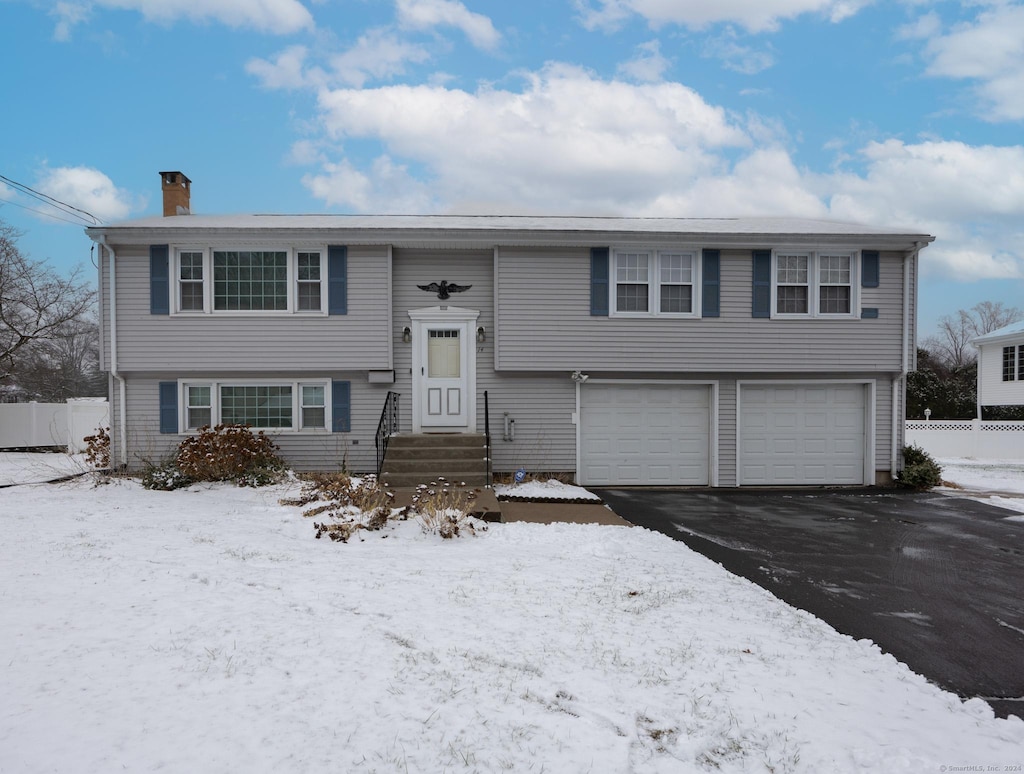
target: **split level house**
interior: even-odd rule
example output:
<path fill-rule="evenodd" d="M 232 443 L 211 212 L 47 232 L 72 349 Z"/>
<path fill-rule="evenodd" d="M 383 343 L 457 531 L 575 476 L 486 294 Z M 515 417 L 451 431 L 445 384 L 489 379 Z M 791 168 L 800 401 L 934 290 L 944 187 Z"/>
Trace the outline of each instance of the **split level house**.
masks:
<path fill-rule="evenodd" d="M 754 486 L 777 485 L 868 485 L 889 482 L 901 464 L 906 374 L 915 367 L 917 254 L 934 238 L 926 234 L 818 220 L 483 216 L 189 215 L 190 180 L 178 172 L 163 172 L 164 215 L 88 229 L 99 249 L 104 368 L 110 372 L 112 460 L 133 470 L 168 457 L 182 440 L 205 424 L 244 423 L 271 433 L 285 458 L 296 470 L 376 470 L 379 427 L 407 437 L 491 435 L 488 455 L 495 471 L 568 472 L 582 485 Z"/>

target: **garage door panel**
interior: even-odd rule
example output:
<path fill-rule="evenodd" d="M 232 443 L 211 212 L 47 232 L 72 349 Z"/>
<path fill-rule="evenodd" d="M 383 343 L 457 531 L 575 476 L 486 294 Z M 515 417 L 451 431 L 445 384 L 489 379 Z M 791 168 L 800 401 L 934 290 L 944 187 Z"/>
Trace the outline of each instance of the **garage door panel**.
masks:
<path fill-rule="evenodd" d="M 706 386 L 684 385 L 587 385 L 581 387 L 580 437 L 581 467 L 584 482 L 589 484 L 706 485 L 710 482 L 710 388 Z"/>
<path fill-rule="evenodd" d="M 864 463 L 866 451 L 866 389 L 861 385 L 760 386 L 741 386 L 740 400 L 739 457 L 740 483 L 745 485 L 864 484 Z"/>

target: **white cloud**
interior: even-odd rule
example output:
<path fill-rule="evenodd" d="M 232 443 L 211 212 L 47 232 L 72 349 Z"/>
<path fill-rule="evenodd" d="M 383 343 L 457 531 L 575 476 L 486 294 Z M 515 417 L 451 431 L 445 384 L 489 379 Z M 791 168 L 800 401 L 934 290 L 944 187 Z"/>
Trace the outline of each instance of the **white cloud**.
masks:
<path fill-rule="evenodd" d="M 660 51 L 660 43 L 655 39 L 637 46 L 637 57 L 619 65 L 617 69 L 620 74 L 637 81 L 646 82 L 656 82 L 662 79 L 665 72 L 671 64 L 670 60 L 663 56 Z"/>
<path fill-rule="evenodd" d="M 126 191 L 117 188 L 109 177 L 100 171 L 89 167 L 80 166 L 45 169 L 34 187 L 41 192 L 63 202 L 86 211 L 106 222 L 124 219 L 140 207 L 142 203 Z"/>
<path fill-rule="evenodd" d="M 929 272 L 958 279 L 1024 278 L 1024 251 L 1019 233 L 1024 216 L 1024 146 L 970 146 L 960 142 L 932 141 L 909 145 L 896 140 L 880 143 L 870 143 L 860 152 L 868 167 L 865 175 L 839 173 L 819 179 L 815 184 L 821 194 L 830 199 L 830 210 L 833 217 L 867 223 L 923 229 L 939 238 L 929 250 L 926 268 Z"/>
<path fill-rule="evenodd" d="M 942 28 L 942 22 L 941 17 L 933 11 L 923 15 L 911 22 L 898 28 L 895 35 L 898 40 L 920 40 L 932 38 L 939 34 Z"/>
<path fill-rule="evenodd" d="M 432 29 L 439 26 L 450 26 L 461 30 L 475 47 L 486 50 L 493 50 L 500 44 L 501 36 L 489 18 L 483 15 L 469 11 L 464 4 L 455 0 L 396 0 L 399 23 L 406 28 L 421 30 Z"/>
<path fill-rule="evenodd" d="M 976 93 L 980 101 L 982 117 L 994 121 L 1024 121 L 1024 5 L 1000 3 L 979 13 L 975 21 L 955 28 L 947 34 L 932 38 L 925 52 L 930 61 L 927 71 L 929 75 L 977 81 Z"/>
<path fill-rule="evenodd" d="M 246 71 L 260 80 L 264 88 L 273 89 L 295 89 L 304 88 L 314 84 L 317 77 L 306 72 L 305 65 L 307 50 L 305 46 L 297 45 L 285 49 L 277 54 L 273 61 L 256 58 L 250 59 L 245 66 Z"/>
<path fill-rule="evenodd" d="M 331 57 L 328 70 L 307 64 L 309 53 L 305 46 L 298 45 L 284 49 L 271 60 L 253 58 L 246 63 L 246 71 L 258 78 L 264 88 L 273 89 L 321 88 L 339 84 L 362 88 L 369 80 L 384 80 L 405 74 L 407 63 L 419 63 L 429 60 L 431 54 L 422 47 L 402 40 L 388 30 L 378 28 L 370 30 L 359 38 L 351 48 Z"/>
<path fill-rule="evenodd" d="M 61 1 L 56 3 L 53 8 L 49 11 L 49 15 L 57 19 L 53 36 L 56 41 L 65 42 L 71 39 L 71 34 L 74 27 L 87 19 L 90 14 L 90 10 L 88 6 L 82 3 Z"/>
<path fill-rule="evenodd" d="M 295 0 L 92 0 L 92 5 L 118 9 L 139 11 L 148 21 L 169 22 L 186 19 L 196 22 L 216 21 L 233 28 L 249 28 L 268 33 L 287 34 L 314 27 L 313 17 L 303 4 Z"/>
<path fill-rule="evenodd" d="M 331 65 L 338 82 L 348 85 L 360 87 L 370 79 L 380 80 L 404 74 L 406 63 L 422 63 L 430 58 L 429 52 L 422 47 L 402 40 L 388 30 L 374 29 L 361 36 L 351 49 L 331 58 Z"/>
<path fill-rule="evenodd" d="M 409 175 L 405 166 L 395 164 L 388 156 L 381 156 L 374 161 L 368 174 L 359 171 L 347 161 L 323 164 L 323 174 L 305 175 L 302 181 L 314 196 L 323 200 L 327 206 L 351 207 L 360 211 L 379 210 L 380 201 L 388 201 L 387 210 L 393 213 L 416 213 L 432 210 L 436 205 L 427 185 Z"/>
<path fill-rule="evenodd" d="M 526 74 L 520 90 L 484 88 L 471 92 L 437 85 L 321 90 L 319 97 L 322 137 L 303 141 L 294 154 L 320 167 L 303 178 L 305 186 L 328 206 L 368 212 L 473 212 L 679 216 L 737 216 L 764 215 L 832 218 L 931 233 L 939 239 L 927 252 L 926 273 L 959 279 L 1024 278 L 1024 146 L 976 146 L 941 140 L 872 142 L 842 153 L 864 169 L 819 174 L 797 167 L 786 147 L 789 141 L 785 127 L 754 114 L 740 118 L 704 101 L 699 94 L 677 83 L 640 84 L 601 79 L 577 67 L 551 63 L 539 72 Z M 384 151 L 366 164 L 344 156 L 343 145 L 351 139 L 378 142 Z"/>
<path fill-rule="evenodd" d="M 768 51 L 759 51 L 739 43 L 735 30 L 731 26 L 725 28 L 721 34 L 710 38 L 704 43 L 703 56 L 721 59 L 726 68 L 748 75 L 755 74 L 771 67 L 774 63 L 774 56 Z"/>
<path fill-rule="evenodd" d="M 555 212 L 599 210 L 640 211 L 660 192 L 712 172 L 722 163 L 717 153 L 724 149 L 748 146 L 750 138 L 718 108 L 708 105 L 695 92 L 679 84 L 634 85 L 617 81 L 605 82 L 576 67 L 551 64 L 539 73 L 529 74 L 523 92 L 481 88 L 475 93 L 435 86 L 395 86 L 366 90 L 342 89 L 321 91 L 319 102 L 324 130 L 331 139 L 370 138 L 382 143 L 390 157 L 403 159 L 425 170 L 440 207 L 476 208 L 483 202 L 522 203 L 531 209 Z M 359 208 L 395 211 L 389 199 L 354 194 L 348 204 Z M 344 171 L 345 186 L 351 186 L 352 172 Z"/>
<path fill-rule="evenodd" d="M 738 25 L 752 32 L 774 31 L 782 21 L 808 13 L 817 13 L 837 22 L 855 13 L 873 0 L 716 0 L 712 2 L 705 0 L 575 0 L 583 25 L 589 29 L 614 29 L 632 15 L 640 15 L 654 28 L 669 24 L 682 25 L 692 29 L 700 29 L 716 23 L 730 23 Z"/>

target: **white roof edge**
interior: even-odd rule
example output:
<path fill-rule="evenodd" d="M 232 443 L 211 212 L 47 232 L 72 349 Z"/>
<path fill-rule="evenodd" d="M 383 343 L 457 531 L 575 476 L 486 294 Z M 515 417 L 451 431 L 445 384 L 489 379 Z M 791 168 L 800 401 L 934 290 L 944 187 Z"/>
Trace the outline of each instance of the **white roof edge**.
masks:
<path fill-rule="evenodd" d="M 457 215 L 328 215 L 242 214 L 237 215 L 196 215 L 140 218 L 87 229 L 89 235 L 117 231 L 156 230 L 278 230 L 311 229 L 358 231 L 440 231 L 593 232 L 692 234 L 710 234 L 740 236 L 847 236 L 909 239 L 930 243 L 935 237 L 911 230 L 886 228 L 839 221 L 786 217 L 715 218 L 666 218 L 593 216 Z"/>
<path fill-rule="evenodd" d="M 971 344 L 986 343 L 994 343 L 1006 339 L 1016 338 L 1020 336 L 1024 336 L 1024 321 L 1019 321 L 971 339 Z"/>

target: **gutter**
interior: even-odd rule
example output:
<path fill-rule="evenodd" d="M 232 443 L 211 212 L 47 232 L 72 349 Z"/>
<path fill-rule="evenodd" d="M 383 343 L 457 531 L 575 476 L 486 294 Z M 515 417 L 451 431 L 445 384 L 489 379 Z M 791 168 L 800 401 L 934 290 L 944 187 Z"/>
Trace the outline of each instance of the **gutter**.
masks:
<path fill-rule="evenodd" d="M 117 371 L 117 327 L 116 304 L 116 255 L 112 246 L 107 243 L 105 234 L 99 234 L 96 239 L 101 248 L 108 251 L 110 260 L 109 269 L 109 295 L 110 325 L 110 374 L 119 384 L 118 403 L 118 434 L 120 463 L 122 467 L 127 467 L 126 401 L 126 383 L 124 377 Z"/>
<path fill-rule="evenodd" d="M 901 399 L 905 397 L 905 388 L 910 362 L 910 304 L 912 292 L 910 280 L 911 263 L 916 267 L 918 255 L 924 243 L 915 241 L 914 248 L 903 255 L 903 308 L 901 370 L 899 375 L 892 380 L 892 432 L 890 466 L 890 474 L 895 480 L 901 459 L 901 447 L 898 441 L 904 435 L 900 430 L 903 419 L 900 415 L 901 405 L 905 409 L 905 402 Z"/>

